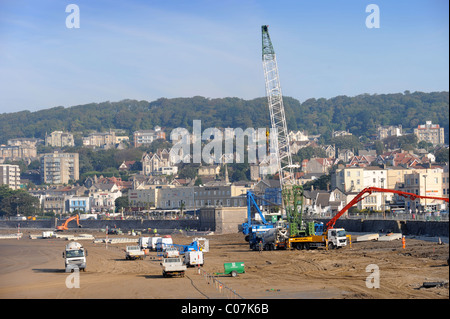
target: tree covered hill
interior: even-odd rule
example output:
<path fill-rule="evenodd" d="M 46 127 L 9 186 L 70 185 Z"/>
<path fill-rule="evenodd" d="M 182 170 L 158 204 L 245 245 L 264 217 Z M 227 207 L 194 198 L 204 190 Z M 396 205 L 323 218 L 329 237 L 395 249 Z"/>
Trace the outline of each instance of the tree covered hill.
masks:
<path fill-rule="evenodd" d="M 111 129 L 123 129 L 131 136 L 135 130 L 152 129 L 157 125 L 162 126 L 168 134 L 173 128 L 182 127 L 192 129 L 192 120 L 202 120 L 202 130 L 209 127 L 255 128 L 270 127 L 270 121 L 266 98 L 259 98 L 248 100 L 233 97 L 212 99 L 196 96 L 191 98 L 161 98 L 155 101 L 124 100 L 117 102 L 94 103 L 69 107 L 65 108 L 61 106 L 34 112 L 27 111 L 0 114 L 0 144 L 6 144 L 8 139 L 22 137 L 44 138 L 46 133 L 58 130 L 84 134 L 93 131 L 105 131 Z M 411 131 L 420 124 L 430 121 L 445 128 L 446 142 L 448 144 L 449 120 L 449 92 L 407 92 L 392 94 L 364 94 L 353 97 L 339 96 L 332 98 L 309 99 L 301 103 L 292 97 L 284 97 L 284 102 L 287 122 L 289 130 L 304 130 L 311 134 L 321 134 L 326 141 L 330 138 L 332 130 L 348 130 L 355 135 L 368 137 L 375 134 L 377 125 L 402 125 L 404 129 Z"/>

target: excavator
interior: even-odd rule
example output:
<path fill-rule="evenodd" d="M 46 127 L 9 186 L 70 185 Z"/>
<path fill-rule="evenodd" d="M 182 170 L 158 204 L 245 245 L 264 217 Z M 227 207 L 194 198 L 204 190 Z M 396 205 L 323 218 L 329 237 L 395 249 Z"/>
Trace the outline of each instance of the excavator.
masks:
<path fill-rule="evenodd" d="M 77 214 L 67 219 L 62 225 L 58 226 L 57 225 L 56 231 L 62 231 L 70 229 L 67 226 L 70 221 L 75 220 L 76 220 L 77 224 L 77 225 L 80 229 L 82 227 L 79 222 L 79 215 Z"/>

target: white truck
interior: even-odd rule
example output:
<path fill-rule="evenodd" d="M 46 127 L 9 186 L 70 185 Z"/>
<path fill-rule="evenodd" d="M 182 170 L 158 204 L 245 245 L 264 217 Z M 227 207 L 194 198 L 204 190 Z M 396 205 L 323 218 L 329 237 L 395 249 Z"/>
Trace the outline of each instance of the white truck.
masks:
<path fill-rule="evenodd" d="M 67 244 L 65 250 L 62 255 L 65 260 L 65 272 L 72 272 L 76 270 L 81 270 L 86 271 L 86 261 L 87 251 L 80 243 L 76 242 L 72 242 Z"/>
<path fill-rule="evenodd" d="M 154 251 L 156 251 L 158 241 L 160 241 L 162 237 L 154 236 L 156 237 L 151 237 L 151 243 L 149 248 Z"/>
<path fill-rule="evenodd" d="M 158 240 L 156 244 L 156 251 L 163 251 L 167 248 L 172 246 L 173 245 L 173 241 L 171 237 L 163 237 L 159 239 Z"/>
<path fill-rule="evenodd" d="M 199 250 L 197 251 L 186 251 L 184 254 L 184 262 L 188 268 L 189 267 L 202 266 L 204 265 L 203 251 Z"/>
<path fill-rule="evenodd" d="M 145 255 L 144 251 L 140 249 L 140 246 L 134 245 L 132 246 L 127 246 L 125 251 L 126 255 L 127 256 L 125 256 L 127 260 L 133 260 L 138 259 L 143 260 L 145 256 Z"/>
<path fill-rule="evenodd" d="M 159 264 L 162 266 L 162 273 L 163 277 L 177 276 L 184 277 L 187 268 L 184 264 L 180 257 L 175 257 L 177 258 L 164 258 L 162 263 Z"/>
<path fill-rule="evenodd" d="M 139 245 L 141 249 L 146 249 L 150 248 L 151 244 L 151 240 L 150 242 L 151 237 L 140 237 L 139 240 Z"/>

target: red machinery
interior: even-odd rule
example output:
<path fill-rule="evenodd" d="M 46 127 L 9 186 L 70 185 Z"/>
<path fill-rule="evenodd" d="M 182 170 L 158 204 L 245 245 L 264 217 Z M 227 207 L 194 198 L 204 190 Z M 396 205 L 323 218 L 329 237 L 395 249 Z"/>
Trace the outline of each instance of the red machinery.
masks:
<path fill-rule="evenodd" d="M 449 198 L 436 197 L 428 196 L 423 196 L 397 190 L 386 189 L 374 187 L 368 187 L 364 189 L 354 198 L 340 211 L 326 224 L 326 228 L 325 233 L 329 229 L 334 227 L 334 225 L 339 218 L 351 207 L 365 198 L 363 195 L 366 194 L 370 195 L 374 192 L 385 192 L 392 193 L 396 194 L 405 198 L 409 198 L 410 200 L 423 199 L 433 199 L 446 201 L 448 204 Z"/>
<path fill-rule="evenodd" d="M 81 228 L 82 227 L 79 222 L 79 215 L 75 215 L 67 219 L 62 225 L 59 226 L 58 225 L 56 230 L 59 231 L 68 230 L 68 228 L 67 226 L 69 222 L 75 219 L 77 223 L 77 226 Z"/>

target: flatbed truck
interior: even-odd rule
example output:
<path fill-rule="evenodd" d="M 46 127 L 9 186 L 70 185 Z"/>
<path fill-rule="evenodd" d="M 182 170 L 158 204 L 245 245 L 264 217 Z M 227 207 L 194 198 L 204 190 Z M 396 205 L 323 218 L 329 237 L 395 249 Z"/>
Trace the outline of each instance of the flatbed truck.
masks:
<path fill-rule="evenodd" d="M 164 258 L 162 263 L 160 263 L 160 264 L 162 268 L 162 273 L 163 277 L 167 277 L 176 276 L 184 277 L 187 268 L 184 264 L 180 257 L 175 257 L 177 258 Z"/>

